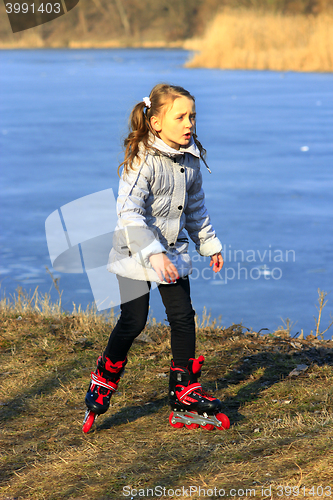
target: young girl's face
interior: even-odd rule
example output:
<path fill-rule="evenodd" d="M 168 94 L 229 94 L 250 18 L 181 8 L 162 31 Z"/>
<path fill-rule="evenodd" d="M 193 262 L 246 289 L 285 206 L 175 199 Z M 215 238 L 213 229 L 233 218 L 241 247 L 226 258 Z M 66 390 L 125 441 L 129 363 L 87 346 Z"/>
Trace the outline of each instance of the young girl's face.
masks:
<path fill-rule="evenodd" d="M 196 115 L 195 108 L 195 104 L 193 100 L 184 96 L 175 99 L 171 106 L 166 103 L 161 115 L 151 117 L 151 125 L 161 139 L 168 145 L 177 150 L 179 150 L 181 146 L 186 147 L 190 142 L 195 126 Z"/>

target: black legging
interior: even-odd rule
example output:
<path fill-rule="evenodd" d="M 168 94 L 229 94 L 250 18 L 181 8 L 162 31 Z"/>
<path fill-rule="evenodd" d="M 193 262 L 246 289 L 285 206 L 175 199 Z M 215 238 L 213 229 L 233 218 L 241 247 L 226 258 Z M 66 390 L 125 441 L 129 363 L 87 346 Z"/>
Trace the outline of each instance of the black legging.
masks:
<path fill-rule="evenodd" d="M 105 354 L 113 363 L 124 360 L 134 340 L 142 331 L 146 324 L 149 307 L 149 293 L 151 286 L 150 282 L 129 279 L 117 275 L 120 289 L 121 302 L 121 315 L 110 336 L 106 349 Z M 190 295 L 190 286 L 188 276 L 177 280 L 175 284 L 160 284 L 158 288 L 163 302 L 171 329 L 171 348 L 174 361 L 176 365 L 187 366 L 189 358 L 195 358 L 195 324 L 194 320 L 195 312 L 192 307 Z"/>

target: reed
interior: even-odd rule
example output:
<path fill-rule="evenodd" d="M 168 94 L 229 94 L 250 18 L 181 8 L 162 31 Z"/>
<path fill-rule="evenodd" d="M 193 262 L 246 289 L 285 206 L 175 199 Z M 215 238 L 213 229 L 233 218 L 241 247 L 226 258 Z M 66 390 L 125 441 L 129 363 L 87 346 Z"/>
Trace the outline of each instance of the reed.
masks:
<path fill-rule="evenodd" d="M 118 318 L 113 309 L 104 314 L 99 312 L 94 304 L 88 305 L 85 310 L 80 305 L 72 304 L 72 311 L 64 310 L 61 301 L 62 291 L 58 288 L 59 297 L 57 301 L 52 300 L 50 293 L 40 293 L 37 286 L 33 293 L 26 291 L 22 287 L 18 287 L 16 291 L 8 297 L 5 294 L 0 300 L 0 324 L 8 317 L 18 320 L 35 317 L 38 322 L 49 321 L 63 325 L 67 323 L 70 317 L 76 329 L 82 333 L 90 332 L 97 328 L 102 329 L 106 329 L 115 324 Z M 1 346 L 1 335 L 0 337 L 0 348 Z"/>
<path fill-rule="evenodd" d="M 190 40 L 185 44 L 187 49 L 198 51 L 186 66 L 191 68 L 198 67 L 228 69 L 250 69 L 263 70 L 321 72 L 333 72 L 333 13 L 323 13 L 317 16 L 289 15 L 266 13 L 261 13 L 251 10 L 224 10 L 215 17 L 202 39 Z"/>

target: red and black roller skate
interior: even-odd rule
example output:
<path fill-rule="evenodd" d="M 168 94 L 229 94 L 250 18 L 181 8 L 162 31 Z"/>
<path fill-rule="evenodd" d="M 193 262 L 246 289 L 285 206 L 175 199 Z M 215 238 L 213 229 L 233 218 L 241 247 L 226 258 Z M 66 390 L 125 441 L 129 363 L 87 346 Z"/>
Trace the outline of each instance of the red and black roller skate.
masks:
<path fill-rule="evenodd" d="M 91 373 L 91 381 L 85 399 L 85 401 L 87 408 L 83 424 L 83 432 L 87 433 L 91 428 L 97 416 L 105 413 L 108 409 L 110 405 L 110 400 L 112 395 L 117 389 L 120 378 L 127 362 L 127 358 L 123 361 L 113 363 L 104 354 L 98 358 L 96 371 Z"/>
<path fill-rule="evenodd" d="M 189 429 L 196 429 L 201 427 L 207 430 L 219 429 L 224 430 L 230 428 L 230 422 L 227 416 L 219 411 L 223 408 L 220 400 L 206 393 L 198 382 L 204 360 L 204 356 L 200 356 L 196 359 L 190 358 L 187 367 L 181 366 L 176 366 L 173 361 L 170 368 L 169 400 L 172 411 L 169 418 L 170 425 L 175 428 L 181 428 L 185 425 Z"/>

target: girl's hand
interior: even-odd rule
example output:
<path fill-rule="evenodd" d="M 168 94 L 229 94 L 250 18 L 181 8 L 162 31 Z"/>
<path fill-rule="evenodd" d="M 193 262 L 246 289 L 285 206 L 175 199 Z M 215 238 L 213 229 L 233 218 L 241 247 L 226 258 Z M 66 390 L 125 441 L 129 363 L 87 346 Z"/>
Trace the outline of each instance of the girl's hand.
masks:
<path fill-rule="evenodd" d="M 214 265 L 213 266 L 213 270 L 215 273 L 219 272 L 222 268 L 224 263 L 223 258 L 220 252 L 219 253 L 212 255 L 211 258 L 210 266 Z"/>
<path fill-rule="evenodd" d="M 158 276 L 161 281 L 167 281 L 169 284 L 171 281 L 175 282 L 179 277 L 177 269 L 167 256 L 163 253 L 158 254 L 150 255 L 149 260 L 153 268 L 157 272 Z"/>

